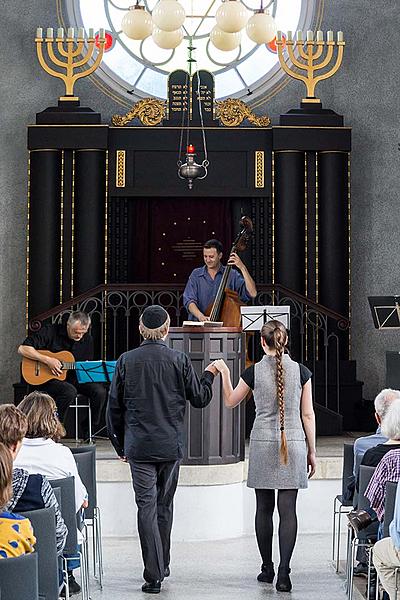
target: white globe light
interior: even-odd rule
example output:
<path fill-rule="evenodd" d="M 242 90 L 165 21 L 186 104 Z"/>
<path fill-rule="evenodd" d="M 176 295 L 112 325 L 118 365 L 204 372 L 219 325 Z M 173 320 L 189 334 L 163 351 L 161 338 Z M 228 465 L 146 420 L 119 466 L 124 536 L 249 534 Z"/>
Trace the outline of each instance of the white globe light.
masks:
<path fill-rule="evenodd" d="M 230 51 L 236 49 L 239 45 L 241 41 L 241 32 L 229 33 L 222 31 L 217 25 L 210 31 L 210 40 L 215 47 L 220 50 L 225 51 Z"/>
<path fill-rule="evenodd" d="M 257 44 L 266 44 L 272 41 L 276 36 L 276 26 L 273 17 L 267 12 L 260 12 L 255 13 L 249 20 L 246 27 L 246 31 L 249 38 Z"/>
<path fill-rule="evenodd" d="M 129 12 L 125 14 L 122 20 L 121 25 L 122 30 L 129 38 L 137 40 L 143 40 L 151 35 L 153 26 L 151 16 L 148 12 L 145 11 L 143 6 L 137 6 L 130 7 Z"/>
<path fill-rule="evenodd" d="M 158 28 L 154 27 L 152 35 L 152 38 L 156 45 L 163 49 L 173 49 L 179 46 L 184 36 L 182 28 L 174 31 L 165 31 Z"/>
<path fill-rule="evenodd" d="M 178 30 L 183 25 L 185 18 L 185 10 L 177 0 L 159 0 L 152 12 L 152 16 L 153 22 L 159 29 L 170 32 Z"/>
<path fill-rule="evenodd" d="M 222 31 L 230 33 L 238 32 L 245 27 L 248 16 L 248 12 L 240 0 L 226 0 L 218 9 L 216 13 L 216 21 L 218 26 Z"/>

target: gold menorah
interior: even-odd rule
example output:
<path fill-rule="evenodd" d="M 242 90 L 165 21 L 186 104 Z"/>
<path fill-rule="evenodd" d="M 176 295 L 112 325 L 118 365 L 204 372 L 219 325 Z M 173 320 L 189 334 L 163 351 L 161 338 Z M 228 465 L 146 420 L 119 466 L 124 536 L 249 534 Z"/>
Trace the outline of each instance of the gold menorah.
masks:
<path fill-rule="evenodd" d="M 64 28 L 58 28 L 55 40 L 53 36 L 53 28 L 47 28 L 46 37 L 43 39 L 43 32 L 42 28 L 37 28 L 35 41 L 38 59 L 43 69 L 52 76 L 63 80 L 65 87 L 65 95 L 58 98 L 63 101 L 70 100 L 76 101 L 80 99 L 74 95 L 74 86 L 76 81 L 93 73 L 98 67 L 103 57 L 106 39 L 104 29 L 100 29 L 98 40 L 98 53 L 92 65 L 88 68 L 82 71 L 76 72 L 80 67 L 84 67 L 93 56 L 96 43 L 93 29 L 89 29 L 89 34 L 87 40 L 87 52 L 80 59 L 76 60 L 83 52 L 85 40 L 83 27 L 78 29 L 77 39 L 74 38 L 74 28 L 68 28 L 66 37 L 64 40 Z M 43 41 L 46 44 L 48 56 L 53 65 L 62 68 L 66 72 L 61 72 L 56 70 L 46 62 L 43 52 Z M 56 55 L 53 46 L 54 40 L 59 57 Z M 60 57 L 67 59 L 63 60 Z"/>
<path fill-rule="evenodd" d="M 291 31 L 287 31 L 286 41 L 283 39 L 282 32 L 278 30 L 276 42 L 280 64 L 282 68 L 287 74 L 293 78 L 301 81 L 305 84 L 307 91 L 307 97 L 301 102 L 310 103 L 320 103 L 320 99 L 315 96 L 315 88 L 318 82 L 330 78 L 337 72 L 340 67 L 342 62 L 345 43 L 343 37 L 343 32 L 337 31 L 337 41 L 335 42 L 333 38 L 333 31 L 327 31 L 327 39 L 325 43 L 322 31 L 317 31 L 315 41 L 313 31 L 307 31 L 306 41 L 303 40 L 303 32 L 297 30 L 296 41 L 293 40 Z M 286 45 L 288 51 L 288 55 L 294 67 L 307 74 L 305 75 L 289 67 L 284 58 L 284 46 Z M 328 67 L 333 59 L 335 45 L 337 49 L 336 61 L 329 69 L 318 76 L 317 72 Z M 297 48 L 299 57 L 306 62 L 301 62 L 296 56 L 294 50 L 294 46 Z M 327 48 L 325 56 L 319 63 L 315 63 L 322 57 L 325 47 Z"/>

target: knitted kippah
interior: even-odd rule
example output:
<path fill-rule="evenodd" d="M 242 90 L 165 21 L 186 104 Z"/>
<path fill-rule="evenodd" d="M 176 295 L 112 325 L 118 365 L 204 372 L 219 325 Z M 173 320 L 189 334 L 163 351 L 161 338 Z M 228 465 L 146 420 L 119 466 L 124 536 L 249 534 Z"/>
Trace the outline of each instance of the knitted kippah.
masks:
<path fill-rule="evenodd" d="M 154 305 L 146 308 L 142 314 L 141 319 L 142 324 L 148 329 L 157 329 L 161 327 L 165 324 L 168 319 L 168 314 L 165 309 L 158 305 Z"/>

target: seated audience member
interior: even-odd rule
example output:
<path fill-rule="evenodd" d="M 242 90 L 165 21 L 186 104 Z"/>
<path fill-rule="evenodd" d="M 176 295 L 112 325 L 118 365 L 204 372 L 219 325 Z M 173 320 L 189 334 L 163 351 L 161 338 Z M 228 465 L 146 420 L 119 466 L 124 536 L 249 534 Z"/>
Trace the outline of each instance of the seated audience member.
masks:
<path fill-rule="evenodd" d="M 400 390 L 384 389 L 376 396 L 374 403 L 375 409 L 375 418 L 378 424 L 378 427 L 375 433 L 368 436 L 361 437 L 355 440 L 354 448 L 353 476 L 348 484 L 348 493 L 346 496 L 346 500 L 351 500 L 353 497 L 355 489 L 355 481 L 358 480 L 359 468 L 364 455 L 369 449 L 386 442 L 388 438 L 381 432 L 381 424 L 384 417 L 392 402 L 396 399 L 400 399 Z"/>
<path fill-rule="evenodd" d="M 390 536 L 379 541 L 374 545 L 373 552 L 373 562 L 378 574 L 380 580 L 387 593 L 389 594 L 390 600 L 396 600 L 396 569 L 400 569 L 400 484 L 398 482 L 395 502 L 394 517 L 389 528 Z"/>
<path fill-rule="evenodd" d="M 11 452 L 4 444 L 0 443 L 0 559 L 16 557 L 33 552 L 36 541 L 30 521 L 26 517 L 6 511 L 6 507 L 12 495 L 12 483 L 13 461 Z"/>
<path fill-rule="evenodd" d="M 65 436 L 65 430 L 59 419 L 55 402 L 47 393 L 35 391 L 25 397 L 19 405 L 19 409 L 26 415 L 28 423 L 27 433 L 23 440 L 21 449 L 15 462 L 15 466 L 25 469 L 30 473 L 39 473 L 51 480 L 73 476 L 75 485 L 75 509 L 77 513 L 88 506 L 86 489 L 80 478 L 74 458 L 69 448 L 59 443 L 60 439 Z M 79 593 L 80 587 L 73 575 L 72 570 L 79 567 L 79 560 L 78 555 L 70 556 L 68 573 L 70 593 Z"/>
<path fill-rule="evenodd" d="M 60 512 L 57 500 L 47 478 L 38 474 L 31 474 L 20 468 L 13 468 L 13 494 L 7 506 L 8 510 L 22 512 L 52 507 L 55 511 L 56 525 L 56 536 L 57 552 L 61 556 L 67 537 L 67 529 Z M 14 461 L 20 449 L 28 427 L 27 418 L 18 408 L 10 404 L 0 405 L 0 440 L 10 451 Z"/>

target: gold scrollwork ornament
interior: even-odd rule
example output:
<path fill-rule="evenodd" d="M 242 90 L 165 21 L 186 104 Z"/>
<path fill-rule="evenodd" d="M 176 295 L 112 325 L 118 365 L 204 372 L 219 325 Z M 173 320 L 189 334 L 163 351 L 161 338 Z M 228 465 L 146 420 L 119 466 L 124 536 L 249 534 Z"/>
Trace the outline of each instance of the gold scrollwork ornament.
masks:
<path fill-rule="evenodd" d="M 151 127 L 159 125 L 165 117 L 166 113 L 166 102 L 164 101 L 152 98 L 147 98 L 141 100 L 134 104 L 131 110 L 124 115 L 114 115 L 111 120 L 113 125 L 118 126 L 124 126 L 137 117 L 143 125 Z"/>
<path fill-rule="evenodd" d="M 267 115 L 261 116 L 254 114 L 251 110 L 242 100 L 229 98 L 225 100 L 216 102 L 216 115 L 223 125 L 229 127 L 233 127 L 238 126 L 246 119 L 255 126 L 260 127 L 266 127 L 271 124 L 271 120 Z"/>

